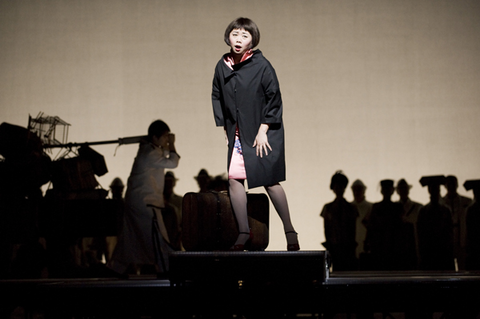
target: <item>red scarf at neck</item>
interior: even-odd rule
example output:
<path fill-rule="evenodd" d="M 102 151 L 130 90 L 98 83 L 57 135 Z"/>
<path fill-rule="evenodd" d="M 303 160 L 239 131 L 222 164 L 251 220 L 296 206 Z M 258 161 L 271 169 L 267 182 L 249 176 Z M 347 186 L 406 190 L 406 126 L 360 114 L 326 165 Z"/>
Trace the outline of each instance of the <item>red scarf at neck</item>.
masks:
<path fill-rule="evenodd" d="M 229 55 L 225 57 L 224 61 L 229 68 L 232 69 L 233 69 L 233 65 L 235 65 L 235 62 L 233 57 L 232 54 L 229 54 Z M 252 57 L 253 55 L 253 51 L 254 50 L 250 49 L 249 50 L 245 52 L 240 61 L 240 63 Z"/>

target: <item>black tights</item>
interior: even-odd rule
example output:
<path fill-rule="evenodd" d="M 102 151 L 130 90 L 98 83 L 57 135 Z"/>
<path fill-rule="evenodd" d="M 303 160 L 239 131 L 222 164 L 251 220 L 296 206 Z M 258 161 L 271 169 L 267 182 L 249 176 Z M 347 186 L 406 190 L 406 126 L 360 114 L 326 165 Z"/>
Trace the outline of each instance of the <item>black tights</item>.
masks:
<path fill-rule="evenodd" d="M 229 179 L 229 192 L 232 205 L 239 228 L 240 233 L 235 244 L 243 244 L 248 240 L 250 231 L 248 222 L 247 209 L 247 198 L 244 185 L 244 180 Z M 291 221 L 287 199 L 283 187 L 278 183 L 271 186 L 264 186 L 278 214 L 282 221 L 287 238 L 287 243 L 292 244 L 298 242 L 294 227 L 293 226 Z"/>

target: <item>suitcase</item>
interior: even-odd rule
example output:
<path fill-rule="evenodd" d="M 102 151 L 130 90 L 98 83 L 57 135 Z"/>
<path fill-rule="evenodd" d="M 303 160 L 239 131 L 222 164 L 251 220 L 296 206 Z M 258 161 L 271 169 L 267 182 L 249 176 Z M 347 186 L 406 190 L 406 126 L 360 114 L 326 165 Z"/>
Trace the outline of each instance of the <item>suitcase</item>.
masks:
<path fill-rule="evenodd" d="M 63 158 L 52 162 L 52 176 L 51 178 L 54 189 L 65 192 L 72 192 L 86 190 L 93 190 L 99 185 L 95 177 L 92 165 L 90 161 L 81 157 L 74 157 L 72 158 Z"/>
<path fill-rule="evenodd" d="M 238 228 L 228 194 L 224 192 L 217 192 L 195 193 L 191 192 L 184 195 L 182 206 L 182 244 L 186 251 L 226 251 L 234 244 L 238 236 Z M 247 194 L 248 205 L 247 206 L 249 222 L 253 237 L 246 247 L 247 250 L 261 251 L 265 250 L 268 245 L 269 237 L 269 200 L 266 194 Z"/>

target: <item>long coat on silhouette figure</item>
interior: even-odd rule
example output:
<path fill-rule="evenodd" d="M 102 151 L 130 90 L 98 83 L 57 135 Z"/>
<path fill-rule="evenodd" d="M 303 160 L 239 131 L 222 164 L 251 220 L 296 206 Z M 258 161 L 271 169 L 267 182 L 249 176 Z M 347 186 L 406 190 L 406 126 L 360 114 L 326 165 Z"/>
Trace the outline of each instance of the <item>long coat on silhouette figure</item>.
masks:
<path fill-rule="evenodd" d="M 175 152 L 167 151 L 143 140 L 140 144 L 129 178 L 125 199 L 125 211 L 122 230 L 119 235 L 118 242 L 108 266 L 118 273 L 124 273 L 130 264 L 155 264 L 155 253 L 157 252 L 160 259 L 165 261 L 164 269 L 159 270 L 165 273 L 168 269 L 168 253 L 171 249 L 164 238 L 169 238 L 164 225 L 161 210 L 165 206 L 163 196 L 165 168 L 176 168 L 180 158 Z M 153 214 L 156 214 L 158 225 L 163 236 L 160 236 L 160 245 L 155 252 L 154 243 L 152 232 Z"/>
<path fill-rule="evenodd" d="M 233 65 L 233 71 L 225 64 L 224 59 L 227 54 L 217 63 L 213 82 L 212 99 L 215 121 L 217 126 L 223 126 L 226 130 L 229 144 L 228 153 L 228 166 L 229 168 L 234 144 L 236 127 L 238 124 L 248 184 L 249 188 L 272 185 L 285 180 L 284 130 L 282 118 L 283 107 L 279 85 L 274 68 L 263 56 L 260 50 L 255 50 L 252 57 L 240 63 Z M 256 150 L 253 146 L 259 128 L 262 123 L 270 124 L 267 134 L 272 151 L 268 150 L 268 155 L 262 158 L 256 155 Z"/>

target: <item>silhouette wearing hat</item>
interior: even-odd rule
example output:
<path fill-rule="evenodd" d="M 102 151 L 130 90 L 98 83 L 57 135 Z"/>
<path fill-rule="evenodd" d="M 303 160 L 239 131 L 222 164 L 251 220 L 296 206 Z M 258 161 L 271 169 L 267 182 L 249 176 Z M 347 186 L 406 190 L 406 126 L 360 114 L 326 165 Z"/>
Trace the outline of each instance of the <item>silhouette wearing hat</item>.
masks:
<path fill-rule="evenodd" d="M 208 187 L 211 180 L 211 176 L 209 174 L 207 170 L 202 168 L 199 172 L 194 178 L 197 182 L 199 188 L 199 192 L 202 193 L 207 192 L 209 191 L 209 187 Z"/>
<path fill-rule="evenodd" d="M 447 193 L 441 200 L 442 203 L 450 209 L 453 223 L 454 257 L 457 262 L 458 270 L 464 270 L 466 261 L 466 214 L 467 208 L 472 204 L 472 199 L 462 196 L 457 193 L 458 185 L 458 181 L 456 176 L 450 175 L 445 178 L 445 186 Z"/>
<path fill-rule="evenodd" d="M 412 241 L 413 241 L 415 246 L 414 250 L 415 254 L 416 264 L 415 268 L 419 267 L 418 261 L 419 263 L 420 257 L 418 247 L 417 225 L 418 215 L 423 204 L 413 201 L 409 197 L 409 193 L 412 185 L 408 184 L 405 179 L 402 179 L 397 182 L 396 191 L 400 198 L 398 202 L 403 206 L 404 210 L 402 217 L 403 222 L 410 226 L 412 233 L 409 235 L 414 238 L 407 238 Z"/>
<path fill-rule="evenodd" d="M 357 244 L 356 251 L 356 257 L 360 259 L 364 251 L 364 243 L 366 235 L 367 230 L 365 224 L 371 213 L 372 207 L 372 203 L 366 200 L 366 196 L 365 195 L 367 186 L 366 188 L 365 184 L 361 180 L 357 179 L 352 183 L 351 187 L 352 193 L 354 198 L 351 204 L 357 208 L 358 212 L 358 217 L 356 221 L 356 240 Z"/>
<path fill-rule="evenodd" d="M 440 202 L 440 185 L 445 185 L 445 177 L 441 175 L 421 177 L 420 182 L 422 186 L 428 186 L 428 190 L 430 194 L 430 202 L 420 209 L 417 223 L 418 235 L 418 242 L 420 257 L 420 268 L 423 270 L 455 270 L 453 251 L 453 225 L 450 210 Z"/>

